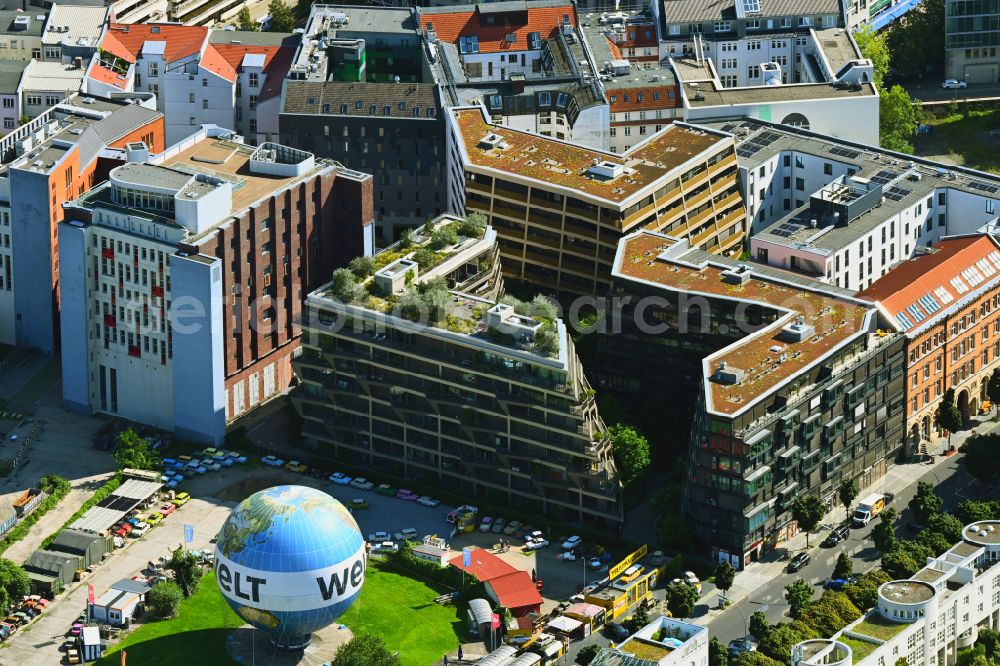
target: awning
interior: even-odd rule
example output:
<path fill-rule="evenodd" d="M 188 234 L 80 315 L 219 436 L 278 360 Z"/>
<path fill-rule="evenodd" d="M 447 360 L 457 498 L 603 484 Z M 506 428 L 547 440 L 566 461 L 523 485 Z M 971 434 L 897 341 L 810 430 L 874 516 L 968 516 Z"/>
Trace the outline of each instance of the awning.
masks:
<path fill-rule="evenodd" d="M 580 621 L 564 616 L 560 616 L 549 622 L 548 626 L 549 628 L 567 633 L 571 633 L 583 625 Z"/>
<path fill-rule="evenodd" d="M 764 440 L 770 436 L 771 432 L 765 428 L 760 430 L 756 433 L 745 439 L 745 444 L 751 446 L 759 442 Z"/>
<path fill-rule="evenodd" d="M 800 449 L 799 445 L 795 445 L 790 448 L 786 451 L 780 455 L 780 458 L 787 460 L 792 458 L 794 456 L 799 453 Z"/>
<path fill-rule="evenodd" d="M 745 479 L 746 482 L 752 482 L 760 478 L 771 470 L 771 469 L 768 465 L 764 465 L 750 474 Z"/>

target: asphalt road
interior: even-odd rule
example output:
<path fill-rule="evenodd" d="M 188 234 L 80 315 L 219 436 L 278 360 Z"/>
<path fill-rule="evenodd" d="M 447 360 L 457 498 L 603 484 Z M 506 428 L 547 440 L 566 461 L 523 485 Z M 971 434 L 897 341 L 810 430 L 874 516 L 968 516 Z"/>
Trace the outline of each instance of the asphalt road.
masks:
<path fill-rule="evenodd" d="M 763 587 L 755 594 L 723 611 L 707 611 L 716 615 L 710 626 L 710 632 L 725 644 L 744 635 L 744 624 L 755 611 L 763 611 L 771 623 L 789 620 L 784 595 L 784 587 L 801 578 L 815 585 L 816 596 L 821 595 L 823 582 L 829 578 L 839 554 L 846 551 L 853 560 L 855 573 L 862 573 L 878 565 L 881 557 L 871 542 L 870 535 L 877 521 L 872 521 L 867 527 L 852 530 L 848 540 L 832 548 L 822 548 L 817 545 L 830 532 L 828 528 L 820 529 L 812 538 L 811 563 L 795 574 L 785 573 Z M 944 500 L 944 510 L 952 509 L 958 502 L 970 497 L 972 479 L 960 464 L 964 454 L 958 453 L 945 462 L 923 474 L 904 490 L 896 494 L 891 506 L 901 514 L 896 524 L 897 533 L 902 539 L 908 535 L 906 524 L 914 519 L 907 505 L 916 492 L 916 481 L 926 481 L 935 485 L 939 496 Z M 696 619 L 700 624 L 705 621 Z"/>
<path fill-rule="evenodd" d="M 966 99 L 1000 98 L 1000 83 L 986 84 L 972 84 L 964 89 L 942 89 L 940 81 L 929 81 L 925 82 L 904 84 L 904 87 L 913 98 L 926 102 L 955 100 L 960 102 Z"/>

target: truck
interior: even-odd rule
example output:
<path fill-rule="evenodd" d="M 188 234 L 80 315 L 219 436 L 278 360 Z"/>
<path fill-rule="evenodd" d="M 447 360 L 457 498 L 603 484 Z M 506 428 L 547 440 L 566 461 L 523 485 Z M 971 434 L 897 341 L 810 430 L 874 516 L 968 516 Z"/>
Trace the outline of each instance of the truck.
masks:
<path fill-rule="evenodd" d="M 861 501 L 858 505 L 854 513 L 852 523 L 853 527 L 862 527 L 866 525 L 882 511 L 886 504 L 886 495 L 876 493 L 865 497 Z"/>

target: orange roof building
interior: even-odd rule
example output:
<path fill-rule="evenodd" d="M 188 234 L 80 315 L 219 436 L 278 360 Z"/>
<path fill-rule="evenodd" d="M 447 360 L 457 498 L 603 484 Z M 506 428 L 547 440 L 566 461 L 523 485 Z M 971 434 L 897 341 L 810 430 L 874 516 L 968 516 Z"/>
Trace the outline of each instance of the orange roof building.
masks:
<path fill-rule="evenodd" d="M 464 563 L 464 554 L 453 558 L 449 561 L 450 565 L 474 577 L 481 582 L 485 582 L 514 573 L 517 569 L 500 558 L 484 549 L 474 547 L 470 552 L 470 563 L 467 567 Z"/>
<path fill-rule="evenodd" d="M 988 233 L 943 238 L 932 248 L 900 263 L 858 295 L 875 303 L 907 338 L 907 376 L 906 383 L 907 440 L 910 452 L 930 453 L 935 441 L 945 433 L 935 425 L 935 415 L 946 392 L 954 389 L 954 401 L 965 420 L 977 413 L 987 397 L 987 383 L 994 369 L 1000 367 L 1000 343 L 996 334 L 1000 327 L 1000 245 Z"/>
<path fill-rule="evenodd" d="M 531 34 L 542 40 L 553 38 L 562 24 L 577 25 L 576 8 L 570 3 L 557 0 L 527 4 L 523 2 L 500 2 L 475 5 L 475 10 L 469 11 L 469 6 L 420 8 L 420 29 L 436 36 L 438 40 L 462 46 L 462 38 L 476 38 L 475 50 L 459 50 L 464 53 L 510 53 L 541 48 L 541 44 L 533 45 Z"/>
<path fill-rule="evenodd" d="M 101 43 L 100 57 L 92 61 L 86 82 L 88 93 L 101 95 L 129 91 L 151 92 L 157 95 L 157 106 L 167 117 L 167 143 L 171 144 L 185 137 L 203 124 L 214 124 L 235 130 L 253 142 L 265 141 L 278 134 L 278 104 L 261 104 L 279 96 L 283 79 L 287 73 L 297 47 L 298 36 L 269 33 L 243 33 L 235 31 L 213 31 L 203 27 L 155 23 L 151 24 L 111 24 Z"/>
<path fill-rule="evenodd" d="M 520 617 L 530 613 L 536 613 L 540 611 L 543 600 L 529 574 L 518 569 L 513 572 L 485 582 L 486 595 L 496 603 L 509 609 L 515 617 Z"/>

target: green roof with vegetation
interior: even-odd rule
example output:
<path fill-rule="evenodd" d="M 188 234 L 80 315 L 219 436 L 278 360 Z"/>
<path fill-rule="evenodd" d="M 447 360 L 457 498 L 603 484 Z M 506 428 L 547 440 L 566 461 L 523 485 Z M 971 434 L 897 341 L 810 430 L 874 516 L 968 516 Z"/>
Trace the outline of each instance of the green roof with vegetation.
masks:
<path fill-rule="evenodd" d="M 874 643 L 857 639 L 847 636 L 842 636 L 837 639 L 851 648 L 852 652 L 852 660 L 855 664 L 861 661 L 873 652 L 879 645 Z"/>
<path fill-rule="evenodd" d="M 894 637 L 911 625 L 904 623 L 892 622 L 886 619 L 874 611 L 871 615 L 849 629 L 853 633 L 863 634 L 881 640 L 886 641 Z"/>

